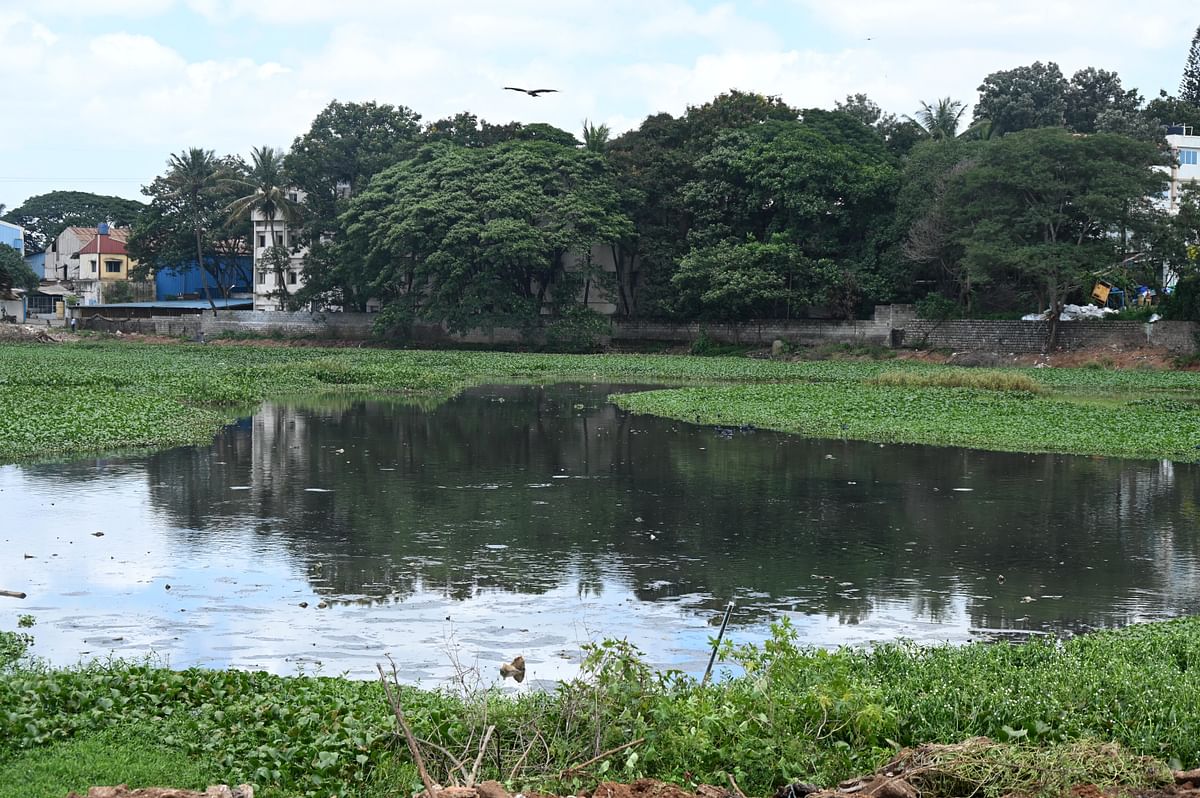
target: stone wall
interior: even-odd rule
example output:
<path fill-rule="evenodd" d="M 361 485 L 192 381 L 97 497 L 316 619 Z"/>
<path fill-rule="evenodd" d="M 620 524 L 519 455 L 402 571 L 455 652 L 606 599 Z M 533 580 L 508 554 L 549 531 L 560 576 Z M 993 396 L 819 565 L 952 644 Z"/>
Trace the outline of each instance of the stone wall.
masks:
<path fill-rule="evenodd" d="M 1045 350 L 1047 322 L 963 320 L 938 322 L 916 319 L 910 305 L 878 306 L 872 320 L 846 321 L 818 320 L 765 321 L 740 324 L 685 324 L 610 320 L 608 333 L 598 343 L 662 342 L 688 345 L 704 335 L 716 342 L 768 348 L 776 339 L 801 346 L 842 343 L 1008 353 L 1037 353 Z M 376 314 L 241 311 L 221 311 L 215 316 L 207 314 L 123 320 L 88 319 L 80 322 L 81 329 L 195 338 L 242 333 L 269 336 L 314 336 L 345 340 L 363 340 L 371 337 Z M 1114 349 L 1161 348 L 1177 354 L 1196 354 L 1199 325 L 1189 322 L 1072 321 L 1059 323 L 1057 349 L 1106 348 Z M 418 345 L 434 347 L 459 345 L 510 346 L 526 342 L 518 330 L 500 328 L 453 335 L 439 325 L 416 325 L 409 340 Z"/>
<path fill-rule="evenodd" d="M 914 319 L 897 328 L 893 341 L 896 346 L 941 349 L 1022 353 L 1038 353 L 1045 351 L 1049 326 L 1047 322 L 965 320 L 939 322 Z M 1115 321 L 1073 321 L 1058 323 L 1056 349 L 1064 351 L 1087 348 L 1133 349 L 1158 346 L 1176 354 L 1191 354 L 1197 351 L 1197 324 L 1190 322 L 1159 321 L 1153 324 Z"/>
<path fill-rule="evenodd" d="M 794 345 L 809 346 L 831 343 L 890 345 L 892 327 L 887 322 L 871 320 L 864 321 L 792 320 L 753 322 L 742 324 L 682 324 L 655 322 L 626 322 L 614 321 L 611 326 L 611 340 L 615 342 L 638 342 L 647 341 L 681 343 L 690 343 L 704 336 L 716 342 L 742 345 L 770 347 L 774 340 L 781 340 Z"/>

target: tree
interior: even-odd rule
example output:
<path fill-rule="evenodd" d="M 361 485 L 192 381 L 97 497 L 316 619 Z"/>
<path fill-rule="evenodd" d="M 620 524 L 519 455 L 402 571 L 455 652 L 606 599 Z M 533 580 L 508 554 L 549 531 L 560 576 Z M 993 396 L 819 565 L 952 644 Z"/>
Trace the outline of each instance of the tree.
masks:
<path fill-rule="evenodd" d="M 277 220 L 289 225 L 299 222 L 302 217 L 299 206 L 288 197 L 290 186 L 284 170 L 284 155 L 273 147 L 263 146 L 252 149 L 251 155 L 252 161 L 244 175 L 230 178 L 229 183 L 245 193 L 229 204 L 227 210 L 231 221 L 246 218 L 253 220 L 255 213 L 267 220 L 270 244 L 264 254 L 271 264 L 276 278 L 277 294 L 281 304 L 286 304 L 289 297 L 285 270 L 289 262 L 289 255 L 286 246 L 278 246 L 275 225 Z"/>
<path fill-rule="evenodd" d="M 1093 133 L 1099 130 L 1098 121 L 1101 116 L 1108 115 L 1110 126 L 1116 126 L 1115 119 L 1121 117 L 1130 118 L 1136 116 L 1144 101 L 1136 89 L 1125 90 L 1117 73 L 1089 67 L 1078 71 L 1072 77 L 1065 92 L 1065 123 L 1069 129 L 1079 133 Z"/>
<path fill-rule="evenodd" d="M 1150 242 L 1166 220 L 1154 203 L 1166 180 L 1155 168 L 1163 159 L 1155 145 L 1110 134 L 1075 136 L 1062 129 L 1037 129 L 1008 135 L 983 149 L 977 163 L 957 176 L 947 189 L 946 206 L 955 224 L 966 267 L 999 279 L 1018 280 L 1051 314 L 1048 344 L 1053 347 L 1059 314 L 1070 296 Z"/>
<path fill-rule="evenodd" d="M 1192 41 L 1182 77 L 1180 87 L 1180 99 L 1196 107 L 1200 107 L 1200 26 L 1198 26 Z"/>
<path fill-rule="evenodd" d="M 38 278 L 25 263 L 18 250 L 11 247 L 6 244 L 0 244 L 0 297 L 7 296 L 14 287 L 30 290 L 36 289 L 38 285 Z"/>
<path fill-rule="evenodd" d="M 967 108 L 963 102 L 946 97 L 938 100 L 932 105 L 923 101 L 915 119 L 911 117 L 905 118 L 919 126 L 928 137 L 934 140 L 952 139 L 956 137 L 960 120 Z"/>
<path fill-rule="evenodd" d="M 151 201 L 133 225 L 127 246 L 130 254 L 137 262 L 133 277 L 143 279 L 151 273 L 187 268 L 195 262 L 202 271 L 203 287 L 207 291 L 210 282 L 216 284 L 223 298 L 228 298 L 229 288 L 233 283 L 249 279 L 241 265 L 250 245 L 250 225 L 247 219 L 230 224 L 227 208 L 239 195 L 228 179 L 239 174 L 243 167 L 238 159 L 227 156 L 213 160 L 215 181 L 200 181 L 208 186 L 194 196 L 189 192 L 181 192 L 179 182 L 171 179 L 173 170 L 157 178 L 141 190 Z M 176 158 L 190 159 L 190 152 L 185 152 Z M 200 245 L 196 241 L 197 230 L 200 234 Z M 207 273 L 211 279 L 203 279 L 203 273 Z"/>
<path fill-rule="evenodd" d="M 609 141 L 611 132 L 609 126 L 605 124 L 596 125 L 585 119 L 582 126 L 582 134 L 584 147 L 590 151 L 600 153 L 604 152 Z"/>
<path fill-rule="evenodd" d="M 105 222 L 121 227 L 130 226 L 144 207 L 140 202 L 113 196 L 108 196 L 75 191 L 56 191 L 32 197 L 3 216 L 3 220 L 19 225 L 26 230 L 27 238 L 26 247 L 28 251 L 43 251 L 68 226 L 94 227 Z"/>
<path fill-rule="evenodd" d="M 974 122 L 990 121 L 993 135 L 998 136 L 1031 128 L 1046 127 L 1061 127 L 1065 124 L 1067 82 L 1057 64 L 1036 62 L 1031 65 L 993 73 L 987 76 L 979 87 L 980 98 L 974 112 Z"/>
<path fill-rule="evenodd" d="M 517 139 L 517 134 L 522 127 L 520 123 L 512 122 L 501 125 L 489 123 L 468 112 L 462 112 L 451 117 L 447 117 L 427 125 L 422 133 L 427 142 L 447 141 L 463 147 L 486 147 Z"/>
<path fill-rule="evenodd" d="M 191 229 L 195 247 L 196 262 L 200 268 L 204 264 L 203 244 L 206 228 L 204 209 L 205 199 L 215 188 L 220 178 L 217 161 L 212 151 L 193 147 L 181 153 L 171 155 L 168 161 L 168 171 L 163 180 L 168 194 L 177 201 Z M 215 317 L 217 309 L 206 279 L 202 281 L 204 293 Z"/>
<path fill-rule="evenodd" d="M 684 202 L 692 216 L 688 251 L 672 281 L 677 291 L 678 311 L 686 317 L 698 313 L 729 319 L 730 315 L 711 306 L 717 297 L 731 295 L 718 287 L 742 282 L 758 299 L 743 306 L 743 312 L 791 314 L 804 305 L 829 304 L 845 316 L 854 313 L 857 293 L 875 271 L 880 229 L 885 229 L 893 211 L 892 198 L 897 186 L 897 172 L 880 136 L 845 113 L 807 109 L 801 121 L 772 121 L 750 128 L 726 132 L 707 155 L 697 161 L 697 177 L 684 188 Z M 783 291 L 768 302 L 767 286 Z M 731 271 L 722 273 L 718 265 L 726 258 Z"/>
<path fill-rule="evenodd" d="M 1190 126 L 1196 131 L 1200 131 L 1200 105 L 1189 102 L 1180 97 L 1170 96 L 1164 89 L 1158 97 L 1148 103 L 1143 113 L 1150 124 L 1163 128 L 1179 125 Z"/>
<path fill-rule="evenodd" d="M 359 263 L 356 272 L 372 280 L 367 290 L 384 302 L 385 318 L 399 327 L 419 320 L 442 323 L 454 330 L 499 326 L 532 327 L 543 319 L 579 317 L 578 295 L 592 275 L 587 258 L 593 246 L 614 241 L 629 233 L 629 221 L 621 212 L 617 190 L 604 158 L 590 152 L 542 140 L 471 149 L 444 144 L 428 146 L 415 158 L 383 172 L 352 202 L 343 220 L 348 234 L 336 244 L 339 257 Z"/>
<path fill-rule="evenodd" d="M 363 310 L 368 298 L 340 289 L 349 285 L 342 274 L 342 265 L 332 257 L 329 243 L 344 234 L 336 220 L 346 209 L 350 197 L 364 189 L 374 175 L 413 155 L 422 144 L 423 133 L 418 113 L 402 105 L 333 101 L 317 115 L 306 133 L 296 138 L 283 163 L 291 186 L 303 192 L 304 226 L 298 230 L 299 244 L 306 247 L 304 296 L 321 299 L 349 310 Z"/>

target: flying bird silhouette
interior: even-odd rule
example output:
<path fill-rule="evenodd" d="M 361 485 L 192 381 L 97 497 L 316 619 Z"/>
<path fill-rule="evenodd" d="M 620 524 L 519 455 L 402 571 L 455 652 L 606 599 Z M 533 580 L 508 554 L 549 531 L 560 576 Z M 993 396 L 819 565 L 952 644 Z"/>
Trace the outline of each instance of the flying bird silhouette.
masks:
<path fill-rule="evenodd" d="M 516 87 L 507 86 L 503 89 L 525 93 L 532 97 L 537 98 L 540 94 L 549 93 L 555 93 L 559 91 L 555 89 L 527 89 Z"/>

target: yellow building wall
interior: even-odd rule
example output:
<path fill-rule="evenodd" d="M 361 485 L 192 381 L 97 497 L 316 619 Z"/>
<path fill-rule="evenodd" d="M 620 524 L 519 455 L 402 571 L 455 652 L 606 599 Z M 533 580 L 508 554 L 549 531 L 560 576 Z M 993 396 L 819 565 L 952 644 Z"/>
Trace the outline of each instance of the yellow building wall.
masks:
<path fill-rule="evenodd" d="M 104 255 L 100 257 L 98 268 L 99 276 L 101 280 L 128 280 L 130 272 L 137 262 L 132 260 L 126 255 Z M 111 261 L 120 261 L 120 272 L 108 272 L 106 264 Z"/>

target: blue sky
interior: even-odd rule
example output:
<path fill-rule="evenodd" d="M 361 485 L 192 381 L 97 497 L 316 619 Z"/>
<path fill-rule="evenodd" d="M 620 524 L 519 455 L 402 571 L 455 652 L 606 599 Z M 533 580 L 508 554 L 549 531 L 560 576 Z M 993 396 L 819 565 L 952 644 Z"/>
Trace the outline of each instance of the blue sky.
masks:
<path fill-rule="evenodd" d="M 330 100 L 369 100 L 410 106 L 429 120 L 468 109 L 491 121 L 546 121 L 576 131 L 584 118 L 607 123 L 618 132 L 635 126 L 650 112 L 678 113 L 731 87 L 780 95 L 792 105 L 828 107 L 850 92 L 865 92 L 894 114 L 913 113 L 922 101 L 948 95 L 971 103 L 985 74 L 1038 60 L 1056 60 L 1067 74 L 1087 65 L 1111 69 L 1149 98 L 1161 88 L 1175 91 L 1200 11 L 1188 17 L 1179 6 L 1136 4 L 1123 0 L 1066 3 L 1059 0 L 742 0 L 609 0 L 605 2 L 460 0 L 448 5 L 412 0 L 92 0 L 0 0 L 0 202 L 14 208 L 28 196 L 56 189 L 77 189 L 140 198 L 139 189 L 161 171 L 169 154 L 193 145 L 244 155 L 256 145 L 288 146 Z M 562 93 L 536 99 L 501 90 L 503 85 L 556 86 Z"/>

